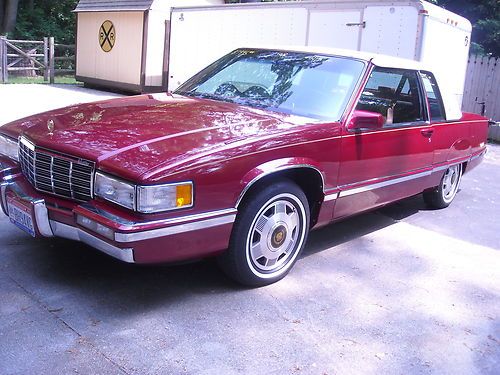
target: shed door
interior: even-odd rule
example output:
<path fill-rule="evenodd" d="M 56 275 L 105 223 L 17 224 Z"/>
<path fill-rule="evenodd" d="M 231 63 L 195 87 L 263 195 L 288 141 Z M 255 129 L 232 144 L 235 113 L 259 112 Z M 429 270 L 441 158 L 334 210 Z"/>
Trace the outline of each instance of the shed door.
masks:
<path fill-rule="evenodd" d="M 358 50 L 358 40 L 360 31 L 361 11 L 323 11 L 310 11 L 309 33 L 307 45 L 314 46 L 319 46 Z"/>

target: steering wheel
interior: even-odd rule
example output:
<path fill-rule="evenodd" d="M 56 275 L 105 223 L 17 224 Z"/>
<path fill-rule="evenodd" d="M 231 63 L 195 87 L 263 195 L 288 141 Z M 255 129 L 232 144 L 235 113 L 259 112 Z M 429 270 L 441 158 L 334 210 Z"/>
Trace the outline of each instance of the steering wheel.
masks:
<path fill-rule="evenodd" d="M 215 90 L 214 94 L 226 97 L 235 97 L 240 95 L 241 94 L 239 90 L 233 84 L 229 83 L 223 83 Z"/>
<path fill-rule="evenodd" d="M 243 93 L 245 97 L 256 98 L 270 98 L 270 94 L 269 93 L 264 87 L 255 85 L 250 87 L 246 90 Z"/>

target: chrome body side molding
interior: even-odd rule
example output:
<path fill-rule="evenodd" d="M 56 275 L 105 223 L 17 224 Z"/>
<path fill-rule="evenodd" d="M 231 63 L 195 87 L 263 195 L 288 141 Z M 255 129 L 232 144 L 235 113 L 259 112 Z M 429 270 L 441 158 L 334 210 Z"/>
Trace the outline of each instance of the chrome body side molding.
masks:
<path fill-rule="evenodd" d="M 340 193 L 339 192 L 335 192 L 335 193 L 325 195 L 324 200 L 322 201 L 326 202 L 338 199 Z"/>
<path fill-rule="evenodd" d="M 367 184 L 359 187 L 349 188 L 352 185 L 347 185 L 340 187 L 341 190 L 339 194 L 338 198 L 340 198 L 381 188 L 415 179 L 423 178 L 431 175 L 437 172 L 443 171 L 454 165 L 473 160 L 484 155 L 485 149 L 478 154 L 463 160 L 456 160 L 450 163 L 434 167 L 426 171 L 419 172 L 411 174 L 406 176 L 389 178 L 383 181 L 377 182 L 373 182 L 373 180 L 368 180 L 355 184 L 358 185 L 365 183 Z M 327 200 L 325 196 L 325 201 Z"/>
<path fill-rule="evenodd" d="M 173 235 L 200 230 L 233 223 L 236 218 L 236 214 L 232 212 L 232 214 L 221 216 L 211 218 L 168 227 L 131 233 L 115 233 L 115 241 L 125 243 L 139 241 L 161 237 Z"/>
<path fill-rule="evenodd" d="M 422 172 L 402 177 L 389 179 L 389 180 L 374 183 L 359 187 L 345 190 L 341 190 L 339 194 L 339 198 L 377 189 L 404 182 L 424 177 L 431 175 L 432 170 Z"/>
<path fill-rule="evenodd" d="M 194 214 L 172 218 L 149 221 L 139 222 L 130 221 L 102 209 L 100 209 L 92 205 L 86 203 L 80 205 L 81 208 L 92 213 L 112 221 L 123 226 L 127 227 L 127 230 L 140 230 L 140 228 L 144 226 L 163 225 L 171 225 L 180 224 L 188 222 L 232 214 L 236 214 L 237 212 L 236 208 L 231 208 L 207 212 L 198 214 Z M 85 212 L 81 213 L 85 216 Z M 80 213 L 80 211 L 76 213 Z"/>

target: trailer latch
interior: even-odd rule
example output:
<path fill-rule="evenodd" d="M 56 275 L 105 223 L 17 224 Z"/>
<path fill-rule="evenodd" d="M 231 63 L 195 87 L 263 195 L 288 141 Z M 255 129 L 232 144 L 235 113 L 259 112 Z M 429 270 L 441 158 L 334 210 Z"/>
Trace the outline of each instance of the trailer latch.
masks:
<path fill-rule="evenodd" d="M 366 21 L 362 21 L 364 22 L 352 23 L 346 23 L 346 26 L 362 26 L 362 28 L 366 28 Z"/>

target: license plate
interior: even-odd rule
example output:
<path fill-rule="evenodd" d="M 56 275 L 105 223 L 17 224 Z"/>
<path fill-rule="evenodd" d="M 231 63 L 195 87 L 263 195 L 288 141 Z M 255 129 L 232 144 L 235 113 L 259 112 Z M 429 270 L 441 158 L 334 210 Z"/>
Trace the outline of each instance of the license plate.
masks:
<path fill-rule="evenodd" d="M 8 199 L 8 209 L 10 221 L 21 229 L 29 234 L 34 237 L 36 236 L 33 217 L 30 209 L 15 201 L 16 200 Z"/>

